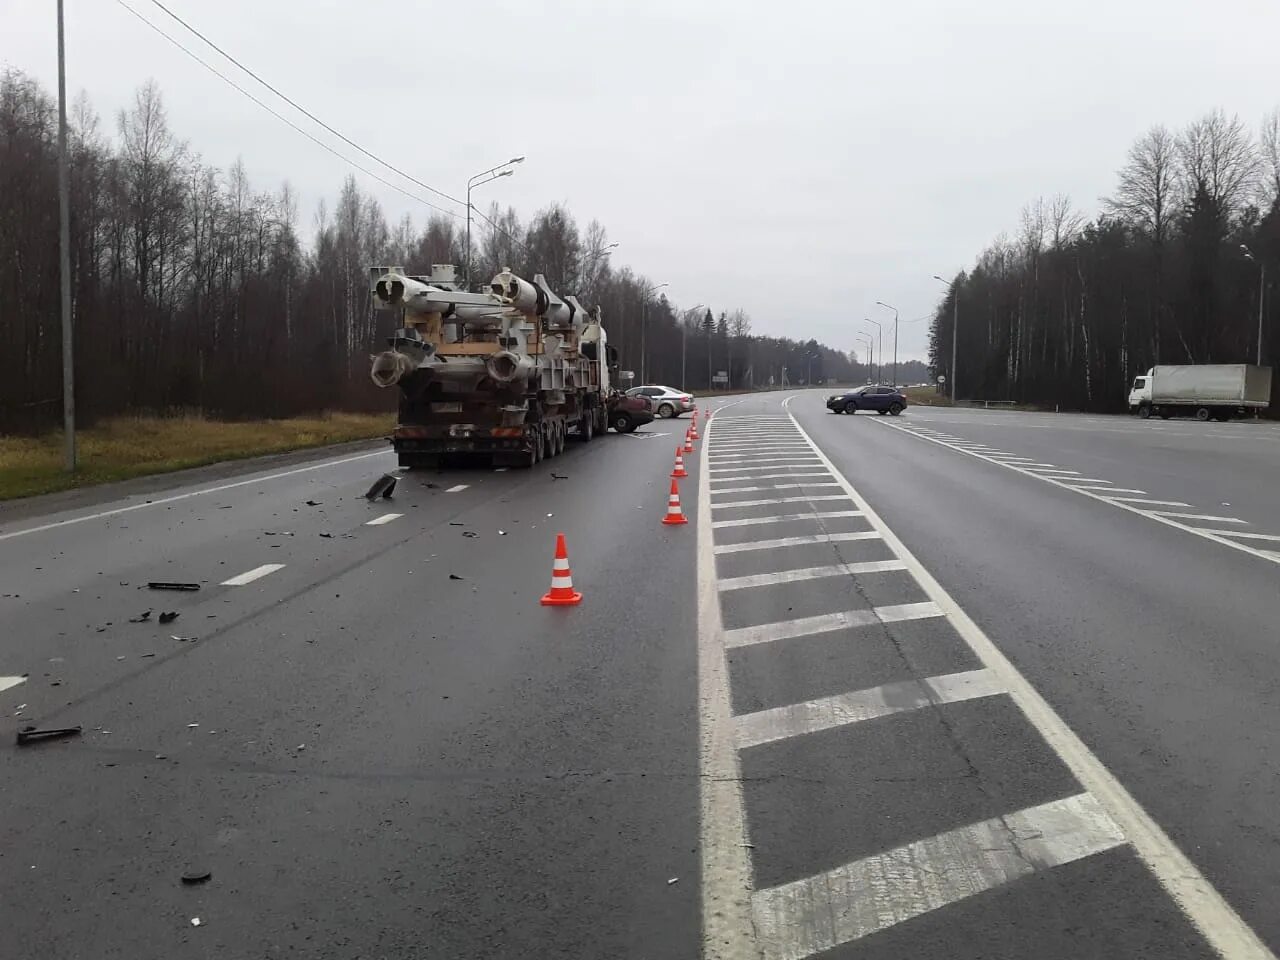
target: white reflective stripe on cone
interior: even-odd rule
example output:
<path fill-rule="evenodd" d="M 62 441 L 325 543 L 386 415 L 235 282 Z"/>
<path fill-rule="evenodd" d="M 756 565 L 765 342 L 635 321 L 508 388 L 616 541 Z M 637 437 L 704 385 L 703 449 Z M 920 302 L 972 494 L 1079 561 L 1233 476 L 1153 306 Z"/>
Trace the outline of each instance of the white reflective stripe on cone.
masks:
<path fill-rule="evenodd" d="M 563 588 L 572 588 L 572 581 L 570 576 L 553 576 L 551 584 L 552 589 Z"/>

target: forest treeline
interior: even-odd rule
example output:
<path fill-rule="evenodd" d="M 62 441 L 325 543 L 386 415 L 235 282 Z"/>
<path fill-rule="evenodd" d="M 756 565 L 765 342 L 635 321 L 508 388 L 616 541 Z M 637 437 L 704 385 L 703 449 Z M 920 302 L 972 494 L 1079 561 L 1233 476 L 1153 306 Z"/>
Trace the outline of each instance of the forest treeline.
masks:
<path fill-rule="evenodd" d="M 1254 363 L 1257 357 L 1262 302 L 1262 363 L 1275 366 L 1280 358 L 1280 169 L 1280 111 L 1267 115 L 1256 134 L 1240 119 L 1219 109 L 1175 131 L 1156 125 L 1134 142 L 1099 215 L 1089 220 L 1062 194 L 1024 206 L 1016 233 L 1001 236 L 979 256 L 973 269 L 953 278 L 931 326 L 930 357 L 935 374 L 951 374 L 953 315 L 958 302 L 957 372 L 960 399 L 996 399 L 1098 411 L 1124 409 L 1131 378 L 1158 363 Z M 1273 379 L 1273 407 L 1280 393 L 1280 376 Z"/>
<path fill-rule="evenodd" d="M 320 205 L 304 235 L 296 194 L 287 184 L 266 193 L 250 183 L 241 162 L 224 172 L 208 165 L 170 129 L 159 88 L 148 82 L 110 126 L 102 122 L 83 93 L 70 109 L 72 283 L 78 421 L 125 413 L 199 412 L 218 418 L 280 417 L 328 409 L 393 410 L 394 398 L 370 384 L 367 362 L 394 326 L 393 315 L 371 309 L 368 267 L 400 264 L 412 273 L 428 273 L 432 263 L 454 263 L 465 271 L 465 211 L 432 214 L 420 228 L 407 216 L 390 223 L 379 204 L 349 176 L 332 205 Z M 581 230 L 568 210 L 554 204 L 524 223 L 514 209 L 493 206 L 474 221 L 472 276 L 481 282 L 508 265 L 524 277 L 544 273 L 553 290 L 602 306 L 605 324 L 625 366 L 651 381 L 705 390 L 716 371 L 727 371 L 735 387 L 781 382 L 784 366 L 792 384 L 809 377 L 861 381 L 865 374 L 845 353 L 814 342 L 755 335 L 746 311 L 718 305 L 678 306 L 650 279 L 616 263 L 605 228 L 594 220 Z M 0 432 L 40 431 L 61 423 L 61 382 L 56 103 L 49 93 L 22 72 L 7 71 L 0 79 Z"/>

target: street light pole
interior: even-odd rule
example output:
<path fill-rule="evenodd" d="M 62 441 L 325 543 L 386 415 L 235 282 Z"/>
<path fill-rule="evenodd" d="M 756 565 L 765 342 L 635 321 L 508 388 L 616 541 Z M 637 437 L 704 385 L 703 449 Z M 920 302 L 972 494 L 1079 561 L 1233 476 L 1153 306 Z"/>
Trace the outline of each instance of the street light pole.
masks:
<path fill-rule="evenodd" d="M 952 288 L 953 302 L 953 328 L 951 366 L 949 371 L 951 400 L 953 407 L 957 401 L 957 394 L 956 390 L 957 374 L 956 368 L 957 362 L 958 324 L 958 307 L 959 287 L 958 283 L 949 283 L 938 275 L 933 275 L 934 279 L 938 280 Z"/>
<path fill-rule="evenodd" d="M 467 181 L 466 202 L 466 287 L 470 292 L 472 279 L 471 272 L 471 232 L 472 214 L 471 193 L 474 188 L 501 177 L 512 175 L 514 171 L 509 169 L 502 169 L 524 161 L 525 156 L 519 156 L 473 176 Z"/>
<path fill-rule="evenodd" d="M 898 326 L 899 312 L 897 308 L 882 301 L 876 301 L 877 304 L 893 311 L 895 315 L 894 318 L 894 344 L 893 363 L 892 386 L 896 387 L 897 348 L 898 338 Z"/>
<path fill-rule="evenodd" d="M 74 473 L 77 467 L 77 454 L 75 428 L 74 375 L 69 222 L 69 165 L 68 161 L 63 0 L 57 0 L 57 15 L 58 107 L 59 111 L 58 156 L 59 225 L 62 361 L 65 464 L 67 472 Z"/>
<path fill-rule="evenodd" d="M 859 342 L 864 344 L 867 349 L 868 361 L 867 380 L 870 381 L 874 375 L 874 341 L 870 334 L 865 332 L 860 335 L 866 338 L 865 341 L 859 339 Z"/>
<path fill-rule="evenodd" d="M 1247 245 L 1241 243 L 1240 248 L 1247 259 L 1258 264 L 1260 271 L 1258 308 L 1258 325 L 1256 355 L 1256 365 L 1262 366 L 1262 346 L 1264 311 L 1265 283 L 1265 262 L 1256 258 Z"/>
<path fill-rule="evenodd" d="M 641 352 L 641 384 L 647 384 L 647 347 L 646 343 L 647 331 L 647 307 L 649 295 L 655 290 L 668 286 L 668 283 L 664 282 L 659 284 L 652 285 L 644 290 L 642 296 Z"/>
<path fill-rule="evenodd" d="M 681 379 L 681 391 L 687 391 L 686 378 L 687 344 L 687 334 L 689 321 L 694 313 L 705 306 L 702 302 L 685 311 L 685 316 L 681 325 L 682 335 L 682 356 Z"/>
<path fill-rule="evenodd" d="M 879 348 L 878 353 L 881 358 L 880 363 L 882 369 L 883 362 L 883 330 L 880 323 L 869 318 L 864 318 L 864 322 L 872 323 L 876 326 L 879 332 Z M 882 370 L 874 374 L 874 378 L 878 384 L 882 378 Z"/>

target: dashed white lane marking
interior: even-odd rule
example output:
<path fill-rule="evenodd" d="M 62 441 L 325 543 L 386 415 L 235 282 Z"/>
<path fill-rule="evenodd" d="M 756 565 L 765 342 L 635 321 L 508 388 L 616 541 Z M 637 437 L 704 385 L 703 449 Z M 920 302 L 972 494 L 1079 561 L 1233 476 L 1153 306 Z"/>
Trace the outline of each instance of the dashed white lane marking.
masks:
<path fill-rule="evenodd" d="M 1065 482 L 1073 484 L 1082 484 L 1104 486 L 1111 486 L 1112 482 L 1108 480 L 1097 478 L 1091 478 L 1077 475 L 1064 478 Z"/>
<path fill-rule="evenodd" d="M 901 570 L 906 568 L 900 560 L 881 560 L 861 562 L 836 564 L 720 579 L 717 587 L 722 592 L 833 577 Z"/>
<path fill-rule="evenodd" d="M 1183 523 L 1175 518 L 1161 516 L 1157 513 L 1106 495 L 1120 493 L 1144 494 L 1144 491 L 1109 488 L 1104 490 L 1097 490 L 1043 476 L 1022 469 L 1023 465 L 1019 463 L 1007 463 L 986 455 L 956 448 L 949 443 L 921 434 L 909 427 L 887 422 L 882 424 L 885 428 L 898 430 L 923 441 L 936 443 L 940 446 L 1034 477 L 1042 481 L 1130 512 L 1162 524 L 1271 562 L 1280 563 L 1280 552 L 1264 550 L 1248 545 L 1221 533 Z"/>
<path fill-rule="evenodd" d="M 822 533 L 804 536 L 798 536 L 752 541 L 743 543 L 718 545 L 713 549 L 716 555 L 763 550 L 770 550 L 788 547 L 833 542 L 846 542 L 879 539 L 880 535 L 875 531 L 855 531 L 839 533 Z"/>
<path fill-rule="evenodd" d="M 0 534 L 0 541 L 71 525 L 180 501 L 199 496 L 216 493 L 290 476 L 375 457 L 384 457 L 390 455 L 390 450 L 331 460 L 290 470 L 152 500 L 145 502 L 48 523 L 26 529 Z"/>
<path fill-rule="evenodd" d="M 860 496 L 815 444 L 820 456 L 895 555 L 902 559 L 926 594 L 936 602 L 982 664 L 996 674 L 1018 706 L 1084 787 L 1123 831 L 1124 836 L 1161 885 L 1218 955 L 1231 960 L 1276 960 L 1273 954 L 1188 858 L 958 604 Z M 1076 492 L 1147 517 L 1143 511 L 1076 488 Z M 1267 554 L 1219 536 L 1209 538 L 1259 556 Z M 909 871 L 913 884 L 927 883 L 930 875 Z M 1194 532 L 1200 532 L 1162 517 L 1151 519 Z M 827 923 L 833 912 L 814 918 L 814 924 Z M 1069 490 L 1074 488 L 1049 478 L 1039 478 Z M 1280 551 L 1268 558 L 1280 563 Z M 913 431 L 886 423 L 887 428 Z M 856 901 L 851 891 L 846 903 Z M 797 429 L 809 438 L 797 421 Z"/>
<path fill-rule="evenodd" d="M 1111 491 L 1108 493 L 1099 494 L 1104 499 L 1121 503 L 1126 503 L 1141 504 L 1149 506 L 1180 507 L 1190 507 L 1191 504 L 1180 501 L 1160 500 L 1129 496 L 1118 496 L 1108 495 L 1116 491 Z"/>
<path fill-rule="evenodd" d="M 381 515 L 368 521 L 364 524 L 371 526 L 383 525 L 403 516 L 403 514 L 394 512 Z"/>
<path fill-rule="evenodd" d="M 468 488 L 470 486 L 467 484 L 458 484 L 454 486 L 449 488 L 444 491 L 446 493 L 455 493 L 460 492 Z"/>
<path fill-rule="evenodd" d="M 0 676 L 0 692 L 22 684 L 26 681 L 26 677 L 16 676 Z"/>
<path fill-rule="evenodd" d="M 728 648 L 761 644 L 883 623 L 942 617 L 943 611 L 933 602 L 918 603 L 859 609 L 820 615 L 723 631 L 724 644 Z"/>
<path fill-rule="evenodd" d="M 1034 472 L 1041 473 L 1048 476 L 1080 476 L 1080 472 L 1056 467 L 1049 468 L 1043 467 L 1031 467 L 1027 467 Z"/>
<path fill-rule="evenodd" d="M 746 748 L 845 726 L 897 713 L 920 709 L 937 704 L 958 702 L 998 695 L 1007 691 L 988 669 L 978 670 L 893 683 L 853 692 L 736 716 L 735 721 L 739 747 Z"/>
<path fill-rule="evenodd" d="M 829 473 L 824 470 L 812 470 L 810 471 L 797 471 L 778 473 L 770 473 L 759 475 L 742 475 L 720 476 L 711 478 L 711 483 L 717 483 L 748 480 L 756 481 L 770 479 L 814 477 L 830 477 Z M 722 488 L 712 487 L 713 491 L 717 491 Z"/>
<path fill-rule="evenodd" d="M 224 581 L 219 585 L 228 586 L 238 586 L 245 585 L 284 568 L 285 564 L 279 563 L 268 563 L 260 566 Z"/>
<path fill-rule="evenodd" d="M 1239 518 L 1161 510 L 1151 511 L 1150 512 L 1159 516 L 1210 522 L 1218 522 L 1248 524 L 1248 521 Z"/>
<path fill-rule="evenodd" d="M 1242 538 L 1266 541 L 1280 542 L 1280 535 L 1247 532 L 1234 530 L 1206 530 L 1205 532 L 1214 534 L 1225 537 L 1231 537 Z"/>
<path fill-rule="evenodd" d="M 765 960 L 800 960 L 1031 874 L 1109 850 L 1124 843 L 1124 833 L 1094 796 L 1084 793 L 976 823 L 860 860 L 818 875 L 752 894 L 752 910 Z M 796 931 L 804 931 L 804 940 L 797 939 Z"/>
<path fill-rule="evenodd" d="M 796 496 L 738 501 L 717 502 L 712 504 L 712 510 L 720 510 L 743 507 L 751 507 L 782 504 L 848 500 L 846 496 L 842 494 L 809 496 Z"/>
<path fill-rule="evenodd" d="M 1070 480 L 1066 480 L 1063 485 L 1068 487 L 1068 489 L 1078 489 L 1084 491 L 1096 490 L 1100 495 L 1105 493 L 1120 494 L 1148 495 L 1146 491 L 1134 488 L 1120 488 L 1109 485 L 1090 484 L 1080 483 Z"/>
<path fill-rule="evenodd" d="M 789 483 L 754 486 L 730 487 L 721 487 L 713 489 L 712 495 L 732 493 L 757 492 L 774 490 L 810 488 L 840 486 L 835 481 L 828 482 Z"/>
<path fill-rule="evenodd" d="M 716 521 L 711 523 L 712 529 L 758 525 L 801 520 L 812 520 L 857 517 L 862 516 L 861 510 L 843 510 L 841 511 L 829 511 L 794 513 L 775 516 Z M 708 497 L 708 511 L 712 508 Z"/>

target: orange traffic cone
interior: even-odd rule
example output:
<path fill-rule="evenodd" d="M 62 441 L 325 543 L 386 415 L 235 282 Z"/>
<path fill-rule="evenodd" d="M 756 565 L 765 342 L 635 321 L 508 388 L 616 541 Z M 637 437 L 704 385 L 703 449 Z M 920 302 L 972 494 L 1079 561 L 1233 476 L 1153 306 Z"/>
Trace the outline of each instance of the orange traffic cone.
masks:
<path fill-rule="evenodd" d="M 683 453 L 690 453 L 694 452 L 693 439 L 691 432 L 687 430 L 685 441 L 683 448 Z"/>
<path fill-rule="evenodd" d="M 689 429 L 690 437 L 694 440 L 700 439 L 697 429 L 696 415 Z"/>
<path fill-rule="evenodd" d="M 559 533 L 557 537 L 552 580 L 550 590 L 541 599 L 541 604 L 551 606 L 566 606 L 579 604 L 582 600 L 582 594 L 574 590 L 568 561 L 566 541 L 563 533 Z"/>
<path fill-rule="evenodd" d="M 669 475 L 673 478 L 686 478 L 688 475 L 685 468 L 682 452 L 682 448 L 678 445 L 676 449 L 674 471 Z"/>
<path fill-rule="evenodd" d="M 687 524 L 688 520 L 681 511 L 677 480 L 672 479 L 667 512 L 662 522 L 665 525 L 674 525 Z"/>

